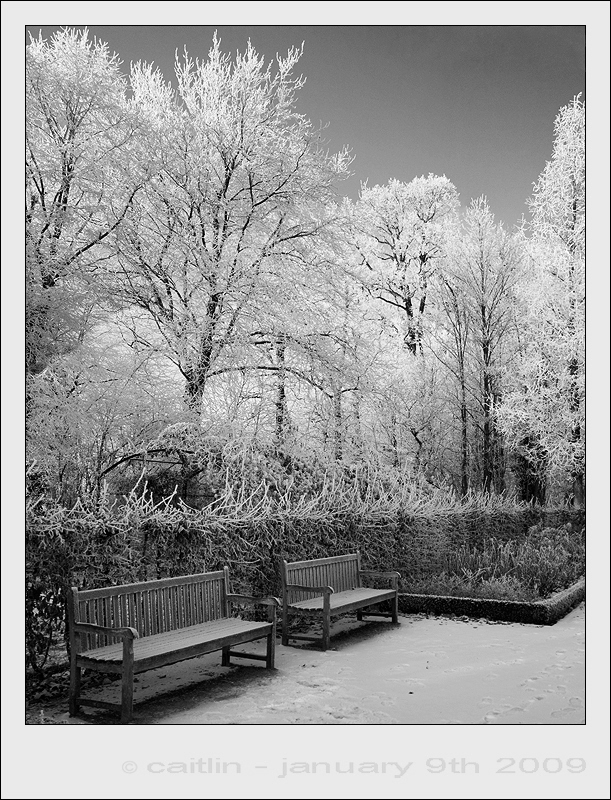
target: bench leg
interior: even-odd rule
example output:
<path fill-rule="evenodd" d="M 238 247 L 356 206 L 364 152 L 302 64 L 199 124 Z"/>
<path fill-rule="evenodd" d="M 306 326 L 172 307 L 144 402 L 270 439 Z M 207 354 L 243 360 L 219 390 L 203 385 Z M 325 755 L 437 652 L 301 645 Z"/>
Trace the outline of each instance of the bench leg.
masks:
<path fill-rule="evenodd" d="M 133 716 L 134 671 L 133 648 L 133 639 L 124 639 L 123 646 L 123 660 L 122 683 L 121 708 L 121 723 L 126 724 L 130 722 Z"/>
<path fill-rule="evenodd" d="M 398 592 L 397 592 L 392 602 L 392 623 L 398 623 Z"/>
<path fill-rule="evenodd" d="M 325 651 L 329 648 L 330 644 L 330 615 L 324 614 L 322 620 L 322 650 Z"/>
<path fill-rule="evenodd" d="M 322 633 L 323 631 L 322 640 L 322 647 L 323 651 L 327 650 L 330 645 L 330 621 L 331 617 L 330 610 L 330 594 L 326 591 L 323 597 Z"/>
<path fill-rule="evenodd" d="M 270 632 L 267 637 L 266 660 L 266 668 L 270 669 L 274 669 L 277 626 L 277 622 L 276 607 L 271 605 L 268 609 L 268 621 L 271 622 L 272 627 Z"/>
<path fill-rule="evenodd" d="M 133 714 L 133 672 L 128 671 L 123 673 L 122 688 L 121 715 L 121 724 L 127 724 L 132 720 Z"/>
<path fill-rule="evenodd" d="M 222 649 L 222 658 L 221 665 L 224 666 L 230 666 L 230 647 L 225 647 L 223 648 Z"/>
<path fill-rule="evenodd" d="M 267 637 L 266 662 L 266 669 L 274 669 L 275 651 L 275 630 L 272 631 Z"/>
<path fill-rule="evenodd" d="M 69 715 L 74 716 L 79 712 L 79 699 L 81 680 L 81 667 L 77 667 L 75 661 L 71 665 L 70 677 L 69 700 Z"/>
<path fill-rule="evenodd" d="M 356 615 L 357 622 L 358 621 L 362 621 L 363 619 L 363 613 L 361 610 L 357 610 Z"/>

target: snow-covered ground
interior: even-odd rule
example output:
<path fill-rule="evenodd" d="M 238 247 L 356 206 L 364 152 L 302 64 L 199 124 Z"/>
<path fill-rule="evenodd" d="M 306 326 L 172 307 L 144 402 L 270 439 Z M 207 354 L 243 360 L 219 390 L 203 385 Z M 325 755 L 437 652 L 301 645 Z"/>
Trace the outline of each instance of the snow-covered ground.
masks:
<path fill-rule="evenodd" d="M 243 724 L 581 724 L 585 723 L 584 607 L 583 603 L 563 619 L 549 627 L 466 619 L 430 618 L 418 615 L 402 616 L 397 627 L 385 622 L 360 623 L 344 618 L 332 627 L 332 649 L 324 653 L 310 647 L 277 647 L 276 671 L 270 671 L 244 660 L 229 668 L 219 667 L 220 652 L 140 675 L 135 693 L 136 706 L 134 724 Z M 119 700 L 120 683 L 86 693 L 101 699 Z M 88 709 L 84 718 L 69 721 L 78 723 L 87 720 L 111 721 L 109 715 Z M 57 721 L 68 721 L 65 705 L 50 712 Z M 257 643 L 249 646 L 253 652 L 263 649 Z"/>

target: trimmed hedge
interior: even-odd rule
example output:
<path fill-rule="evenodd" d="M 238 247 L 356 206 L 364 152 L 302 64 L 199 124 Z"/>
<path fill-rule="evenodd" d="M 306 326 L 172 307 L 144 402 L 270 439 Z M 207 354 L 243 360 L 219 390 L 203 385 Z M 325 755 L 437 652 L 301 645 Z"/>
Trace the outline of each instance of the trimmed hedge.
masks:
<path fill-rule="evenodd" d="M 399 599 L 399 608 L 402 613 L 429 613 L 437 615 L 445 615 L 466 616 L 493 620 L 543 625 L 552 625 L 564 616 L 585 598 L 585 580 L 582 579 L 568 588 L 556 593 L 552 597 L 537 601 L 529 602 L 416 594 L 400 594 Z"/>

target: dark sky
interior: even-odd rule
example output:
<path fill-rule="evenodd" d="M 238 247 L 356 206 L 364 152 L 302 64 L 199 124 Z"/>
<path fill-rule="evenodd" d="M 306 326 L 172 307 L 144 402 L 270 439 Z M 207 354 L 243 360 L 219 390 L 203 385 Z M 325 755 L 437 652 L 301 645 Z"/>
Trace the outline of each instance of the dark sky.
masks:
<path fill-rule="evenodd" d="M 372 185 L 396 178 L 406 181 L 427 173 L 445 174 L 456 185 L 465 206 L 471 198 L 486 195 L 495 217 L 510 226 L 526 211 L 525 201 L 551 153 L 554 119 L 559 109 L 580 92 L 585 100 L 585 26 L 122 26 L 93 26 L 89 26 L 90 33 L 105 41 L 122 58 L 126 72 L 131 61 L 154 61 L 169 79 L 173 77 L 174 52 L 186 47 L 192 57 L 206 58 L 216 28 L 223 49 L 231 53 L 243 50 L 249 37 L 257 51 L 270 59 L 306 42 L 299 70 L 308 80 L 300 96 L 300 111 L 316 122 L 330 123 L 326 133 L 331 151 L 349 144 L 355 156 L 352 178 L 341 186 L 342 192 L 356 198 L 362 180 Z M 27 26 L 32 33 L 49 36 L 57 27 Z"/>

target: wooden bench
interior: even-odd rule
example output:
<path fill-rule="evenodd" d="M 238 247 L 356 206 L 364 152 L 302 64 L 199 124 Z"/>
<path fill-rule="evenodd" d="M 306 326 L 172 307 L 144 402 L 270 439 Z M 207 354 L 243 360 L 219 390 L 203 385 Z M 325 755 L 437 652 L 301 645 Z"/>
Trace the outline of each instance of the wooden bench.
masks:
<path fill-rule="evenodd" d="M 398 582 L 400 575 L 397 571 L 379 572 L 361 569 L 360 553 L 340 556 L 288 563 L 283 560 L 281 564 L 282 592 L 282 644 L 287 646 L 289 639 L 299 639 L 311 641 L 321 641 L 323 650 L 328 649 L 330 641 L 330 619 L 334 616 L 357 609 L 357 619 L 362 619 L 364 609 L 386 600 L 391 600 L 391 613 L 377 611 L 365 612 L 367 616 L 380 616 L 391 617 L 394 623 L 398 623 Z M 322 618 L 322 640 L 311 636 L 295 635 L 289 632 L 289 614 L 315 615 Z M 362 586 L 361 580 L 364 576 L 390 578 L 392 589 L 371 589 Z"/>
<path fill-rule="evenodd" d="M 268 670 L 274 667 L 277 598 L 257 598 L 230 593 L 229 572 L 227 567 L 219 571 L 111 587 L 87 590 L 72 589 L 68 607 L 71 662 L 69 705 L 70 716 L 76 715 L 81 705 L 121 710 L 121 723 L 130 722 L 133 712 L 133 683 L 135 674 L 222 649 L 222 666 L 229 666 L 231 656 L 264 661 Z M 121 705 L 79 698 L 82 668 L 122 675 Z M 230 614 L 234 603 L 261 604 L 267 607 L 267 622 L 246 621 Z M 262 638 L 267 638 L 266 655 L 249 654 L 231 650 L 233 646 Z"/>

